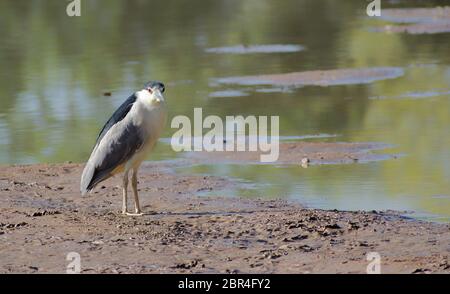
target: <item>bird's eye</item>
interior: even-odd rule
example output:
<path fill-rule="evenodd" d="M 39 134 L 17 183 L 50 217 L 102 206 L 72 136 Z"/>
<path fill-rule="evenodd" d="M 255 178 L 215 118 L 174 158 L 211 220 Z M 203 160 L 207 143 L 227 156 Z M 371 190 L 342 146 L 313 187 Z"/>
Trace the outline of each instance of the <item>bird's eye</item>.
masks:
<path fill-rule="evenodd" d="M 153 90 L 151 88 L 147 88 L 147 89 L 151 95 L 153 92 Z"/>

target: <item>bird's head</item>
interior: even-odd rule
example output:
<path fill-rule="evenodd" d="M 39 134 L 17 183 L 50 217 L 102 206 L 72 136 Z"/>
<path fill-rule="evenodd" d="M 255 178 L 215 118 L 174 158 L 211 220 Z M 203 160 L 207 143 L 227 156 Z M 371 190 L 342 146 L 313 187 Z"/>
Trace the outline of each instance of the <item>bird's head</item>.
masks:
<path fill-rule="evenodd" d="M 163 94 L 165 90 L 165 88 L 164 84 L 158 81 L 151 81 L 147 83 L 146 83 L 143 90 L 148 92 L 151 100 L 157 103 L 164 102 L 164 98 Z"/>

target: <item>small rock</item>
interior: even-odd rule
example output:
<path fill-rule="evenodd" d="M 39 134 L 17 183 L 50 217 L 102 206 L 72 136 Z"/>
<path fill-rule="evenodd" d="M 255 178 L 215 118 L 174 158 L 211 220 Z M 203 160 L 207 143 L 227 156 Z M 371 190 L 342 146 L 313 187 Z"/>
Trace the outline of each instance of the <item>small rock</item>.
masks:
<path fill-rule="evenodd" d="M 442 260 L 439 265 L 439 267 L 444 268 L 442 269 L 446 270 L 450 268 L 450 265 L 447 260 Z"/>
<path fill-rule="evenodd" d="M 369 243 L 366 241 L 360 241 L 359 244 L 359 246 L 364 247 L 369 247 Z"/>
<path fill-rule="evenodd" d="M 298 248 L 304 252 L 310 252 L 314 250 L 314 248 L 313 248 L 308 245 L 305 245 L 301 246 Z"/>
<path fill-rule="evenodd" d="M 332 239 L 330 239 L 330 245 L 336 245 L 344 243 L 344 240 Z"/>
<path fill-rule="evenodd" d="M 198 264 L 198 260 L 190 260 L 192 261 L 188 261 L 183 263 L 176 264 L 174 268 L 183 269 L 190 269 L 196 267 Z"/>
<path fill-rule="evenodd" d="M 264 266 L 263 265 L 262 263 L 253 263 L 255 264 L 250 264 L 251 269 L 252 268 Z"/>
<path fill-rule="evenodd" d="M 304 234 L 302 235 L 298 235 L 291 238 L 291 240 L 296 241 L 303 240 L 308 238 L 308 235 Z"/>
<path fill-rule="evenodd" d="M 355 222 L 349 222 L 348 227 L 349 230 L 356 230 L 360 228 L 359 223 Z"/>
<path fill-rule="evenodd" d="M 29 215 L 29 216 L 34 217 L 38 217 L 50 215 L 54 215 L 61 214 L 61 212 L 54 210 L 56 211 L 51 211 L 45 210 L 43 211 L 37 211 Z"/>
<path fill-rule="evenodd" d="M 301 166 L 304 168 L 308 168 L 308 167 L 310 163 L 310 159 L 305 157 L 305 159 L 304 157 L 301 161 Z"/>
<path fill-rule="evenodd" d="M 330 224 L 326 225 L 326 228 L 333 229 L 340 229 L 341 227 L 336 223 L 332 224 Z"/>
<path fill-rule="evenodd" d="M 266 258 L 272 259 L 276 259 L 281 257 L 282 255 L 282 254 L 277 252 L 273 252 L 269 254 L 267 254 Z"/>

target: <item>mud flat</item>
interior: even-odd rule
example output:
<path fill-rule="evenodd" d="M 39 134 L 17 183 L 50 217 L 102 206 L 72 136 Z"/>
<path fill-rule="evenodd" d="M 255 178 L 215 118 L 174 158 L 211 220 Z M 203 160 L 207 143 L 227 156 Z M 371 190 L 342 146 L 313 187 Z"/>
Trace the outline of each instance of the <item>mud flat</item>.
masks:
<path fill-rule="evenodd" d="M 301 165 L 306 168 L 308 165 L 339 164 L 364 163 L 398 158 L 402 154 L 396 154 L 376 153 L 393 146 L 381 143 L 358 143 L 336 142 L 300 142 L 280 142 L 279 155 L 278 160 L 273 164 L 284 165 Z M 196 152 L 186 153 L 186 158 L 192 160 L 192 163 L 206 164 L 217 163 L 226 163 L 259 164 L 262 154 L 268 153 L 259 151 L 255 152 L 241 151 L 219 152 L 204 152 Z"/>
<path fill-rule="evenodd" d="M 221 47 L 209 48 L 205 49 L 205 53 L 228 54 L 256 54 L 267 53 L 265 54 L 272 53 L 288 53 L 297 52 L 305 50 L 305 47 L 300 45 L 288 44 L 265 44 L 263 45 L 247 45 L 249 46 L 241 45 L 231 46 L 225 47 Z"/>
<path fill-rule="evenodd" d="M 436 7 L 434 8 L 413 8 L 391 9 L 384 9 L 380 18 L 387 21 L 401 24 L 395 25 L 386 25 L 382 27 L 373 28 L 375 31 L 393 33 L 423 34 L 450 33 L 450 7 Z"/>
<path fill-rule="evenodd" d="M 353 85 L 351 84 L 366 84 L 382 80 L 398 78 L 404 74 L 403 68 L 393 67 L 375 67 L 373 68 L 335 69 L 298 72 L 275 74 L 248 76 L 244 76 L 217 78 L 212 80 L 212 84 L 230 84 L 248 86 L 266 85 L 277 86 L 292 86 L 296 87 L 309 85 L 316 86 Z"/>
<path fill-rule="evenodd" d="M 141 203 L 146 214 L 141 217 L 125 217 L 120 214 L 121 200 L 120 178 L 113 178 L 103 183 L 89 196 L 83 198 L 79 193 L 79 179 L 83 166 L 79 164 L 12 166 L 0 166 L 0 273 L 64 273 L 68 264 L 66 257 L 69 252 L 80 253 L 82 273 L 366 273 L 368 252 L 377 252 L 381 258 L 381 272 L 386 273 L 450 273 L 450 224 L 429 223 L 405 218 L 396 212 L 328 211 L 305 208 L 298 204 L 279 200 L 272 201 L 220 197 L 198 197 L 199 191 L 218 190 L 237 184 L 230 179 L 208 176 L 178 175 L 170 162 L 145 163 L 139 176 Z M 333 155 L 335 159 L 350 154 L 360 153 L 363 147 L 341 146 L 342 150 Z M 309 157 L 320 151 L 327 158 L 332 157 L 325 148 L 314 149 L 314 145 L 300 146 Z"/>

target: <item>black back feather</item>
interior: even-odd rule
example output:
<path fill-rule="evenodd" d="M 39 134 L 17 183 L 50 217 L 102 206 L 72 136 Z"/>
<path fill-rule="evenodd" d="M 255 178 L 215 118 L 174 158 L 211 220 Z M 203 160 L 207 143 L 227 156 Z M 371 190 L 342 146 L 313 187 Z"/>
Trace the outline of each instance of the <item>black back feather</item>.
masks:
<path fill-rule="evenodd" d="M 124 119 L 128 113 L 131 109 L 137 98 L 135 94 L 133 94 L 121 105 L 119 107 L 112 115 L 103 127 L 99 134 L 94 147 L 95 148 L 106 134 L 112 126 Z"/>

